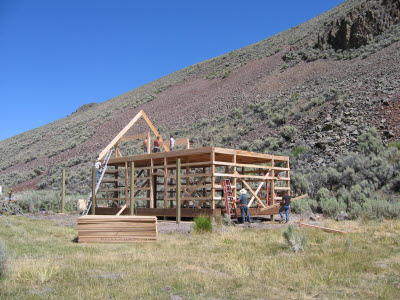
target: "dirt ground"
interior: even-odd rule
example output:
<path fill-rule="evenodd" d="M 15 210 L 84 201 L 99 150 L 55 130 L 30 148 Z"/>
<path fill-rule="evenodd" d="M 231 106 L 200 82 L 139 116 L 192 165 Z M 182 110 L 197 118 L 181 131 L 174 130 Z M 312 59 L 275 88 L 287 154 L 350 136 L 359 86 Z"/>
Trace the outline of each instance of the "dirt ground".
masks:
<path fill-rule="evenodd" d="M 194 221 L 183 221 L 177 225 L 175 220 L 165 220 L 159 219 L 157 223 L 157 231 L 164 234 L 171 233 L 189 234 L 191 232 Z M 253 217 L 253 223 L 246 223 L 244 224 L 233 221 L 231 225 L 240 228 L 269 229 L 274 229 L 286 226 L 286 223 L 279 223 L 280 217 L 279 215 L 275 216 L 275 221 L 271 221 L 268 217 Z M 28 215 L 30 217 L 41 220 L 49 220 L 54 221 L 56 226 L 77 226 L 77 218 L 81 215 L 77 214 L 47 214 L 37 213 Z M 305 214 L 301 215 L 297 214 L 290 214 L 290 220 L 289 224 L 295 224 L 298 222 L 303 221 L 310 224 L 319 225 L 323 219 L 324 216 L 312 214 Z M 223 231 L 228 227 L 223 225 L 222 221 L 214 224 L 214 231 Z"/>

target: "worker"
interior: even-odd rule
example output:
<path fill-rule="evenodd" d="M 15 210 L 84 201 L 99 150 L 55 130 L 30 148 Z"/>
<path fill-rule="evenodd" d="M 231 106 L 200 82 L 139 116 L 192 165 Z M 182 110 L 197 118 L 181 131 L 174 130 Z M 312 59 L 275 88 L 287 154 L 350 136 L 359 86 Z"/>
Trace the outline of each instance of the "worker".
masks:
<path fill-rule="evenodd" d="M 170 135 L 170 151 L 174 151 L 175 143 L 175 138 L 174 140 L 173 135 Z"/>
<path fill-rule="evenodd" d="M 148 153 L 147 148 L 148 150 L 148 140 L 146 137 L 143 143 L 143 147 L 145 155 L 146 154 Z"/>
<path fill-rule="evenodd" d="M 154 153 L 159 152 L 160 152 L 160 141 L 161 143 L 160 138 L 160 136 L 157 136 L 156 140 L 154 142 L 154 147 L 153 151 Z"/>
<path fill-rule="evenodd" d="M 288 192 L 289 191 L 285 191 L 283 198 L 282 196 L 283 203 L 282 201 L 282 205 L 279 210 L 279 215 L 280 213 L 281 218 L 280 222 L 285 222 L 284 217 L 282 212 L 285 211 L 286 219 L 286 223 L 290 222 L 289 221 L 289 213 L 290 209 L 291 197 Z"/>
<path fill-rule="evenodd" d="M 100 161 L 100 160 L 97 159 L 94 166 L 95 166 L 96 176 L 96 183 L 97 183 L 101 176 L 102 170 L 102 165 Z"/>
<path fill-rule="evenodd" d="M 246 221 L 245 215 L 247 215 L 248 219 L 249 222 L 252 223 L 252 220 L 248 210 L 248 200 L 246 188 L 245 190 L 244 188 L 240 190 L 240 196 L 238 202 L 240 203 L 240 207 L 242 219 L 242 222 L 245 223 Z"/>
<path fill-rule="evenodd" d="M 8 193 L 9 199 L 10 200 L 12 200 L 12 196 L 13 190 L 11 187 Z"/>

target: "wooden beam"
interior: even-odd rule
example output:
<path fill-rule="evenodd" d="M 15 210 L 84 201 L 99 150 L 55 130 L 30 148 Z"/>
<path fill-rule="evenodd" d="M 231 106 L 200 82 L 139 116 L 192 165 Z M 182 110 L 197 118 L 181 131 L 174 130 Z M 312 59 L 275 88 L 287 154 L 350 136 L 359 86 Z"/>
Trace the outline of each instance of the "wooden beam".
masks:
<path fill-rule="evenodd" d="M 118 134 L 118 135 L 114 137 L 114 138 L 99 155 L 97 159 L 100 160 L 108 153 L 111 149 L 120 139 L 142 116 L 144 112 L 141 110 Z"/>
<path fill-rule="evenodd" d="M 202 187 L 202 184 L 211 176 L 207 176 L 205 177 L 201 180 L 199 182 L 197 185 L 191 188 L 188 188 L 184 189 L 185 191 L 188 195 L 189 196 L 191 196 L 198 188 Z"/>
<path fill-rule="evenodd" d="M 261 205 L 264 209 L 265 207 L 264 203 L 262 203 L 262 202 L 257 195 L 252 189 L 248 183 L 244 180 L 242 180 L 243 183 L 247 188 L 252 195 L 253 193 L 253 195 Z"/>
<path fill-rule="evenodd" d="M 175 145 L 185 145 L 187 146 L 189 142 L 189 139 L 187 138 L 183 138 L 181 139 L 176 139 L 175 141 Z M 167 141 L 163 141 L 159 144 L 162 146 L 168 146 L 170 145 L 170 141 L 169 140 Z"/>
<path fill-rule="evenodd" d="M 155 137 L 160 136 L 160 141 L 162 142 L 163 140 L 161 136 L 148 117 L 144 112 L 145 111 L 141 111 L 142 114 L 141 114 L 148 125 L 153 132 L 153 133 L 157 136 Z M 166 152 L 170 152 L 169 147 L 168 147 L 164 145 L 165 146 L 163 146 Z"/>
<path fill-rule="evenodd" d="M 115 215 L 118 216 L 124 211 L 127 206 L 126 204 L 124 205 L 123 205 L 119 212 Z"/>
<path fill-rule="evenodd" d="M 130 203 L 130 215 L 134 215 L 134 180 L 134 163 L 135 162 L 131 161 L 130 168 Z"/>
<path fill-rule="evenodd" d="M 132 141 L 130 140 L 142 139 L 146 138 L 148 135 L 148 133 L 142 133 L 144 134 L 140 134 L 129 136 L 124 136 L 120 138 L 119 142 Z"/>
<path fill-rule="evenodd" d="M 260 190 L 264 183 L 265 182 L 261 182 L 255 192 L 257 194 Z M 255 198 L 254 196 L 253 196 L 250 201 L 248 205 L 249 209 L 252 204 Z"/>
<path fill-rule="evenodd" d="M 180 163 L 181 165 L 181 160 L 179 157 L 176 162 L 177 167 L 176 170 L 176 223 L 179 224 L 180 224 L 181 218 L 181 168 Z"/>
<path fill-rule="evenodd" d="M 92 202 L 91 211 L 92 215 L 95 215 L 96 199 L 96 171 L 94 166 L 92 166 L 92 200 L 91 198 Z"/>
<path fill-rule="evenodd" d="M 303 223 L 297 223 L 302 227 L 309 227 L 319 229 L 328 232 L 335 233 L 346 234 L 349 232 L 333 229 L 319 226 Z"/>

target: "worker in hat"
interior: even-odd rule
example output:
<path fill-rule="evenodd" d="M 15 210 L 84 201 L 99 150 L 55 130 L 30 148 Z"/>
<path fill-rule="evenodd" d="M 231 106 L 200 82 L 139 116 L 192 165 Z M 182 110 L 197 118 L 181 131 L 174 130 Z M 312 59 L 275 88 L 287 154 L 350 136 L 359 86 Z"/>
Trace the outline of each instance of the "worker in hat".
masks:
<path fill-rule="evenodd" d="M 95 164 L 94 167 L 95 165 L 96 177 L 96 184 L 101 176 L 102 170 L 102 165 L 100 161 L 101 160 L 96 160 Z"/>
<path fill-rule="evenodd" d="M 240 191 L 240 195 L 239 199 L 241 214 L 242 218 L 242 222 L 245 223 L 246 221 L 245 215 L 247 215 L 248 219 L 248 222 L 252 223 L 252 220 L 248 210 L 248 200 L 247 193 L 246 189 L 241 189 Z"/>

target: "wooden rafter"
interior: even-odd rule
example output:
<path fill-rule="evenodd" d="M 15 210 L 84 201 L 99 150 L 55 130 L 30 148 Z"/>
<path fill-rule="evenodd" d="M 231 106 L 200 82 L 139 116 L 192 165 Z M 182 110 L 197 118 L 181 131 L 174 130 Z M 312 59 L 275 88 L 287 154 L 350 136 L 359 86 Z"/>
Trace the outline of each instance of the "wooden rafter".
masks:
<path fill-rule="evenodd" d="M 164 141 L 150 120 L 144 112 L 142 109 L 114 138 L 103 150 L 98 156 L 98 160 L 101 160 L 118 142 L 142 116 L 150 128 L 156 136 L 160 136 L 160 141 Z M 169 148 L 166 146 L 164 146 L 165 151 L 169 152 Z"/>

